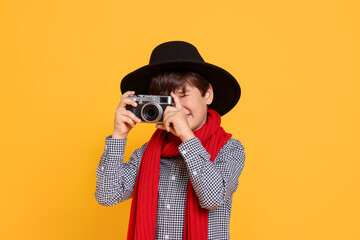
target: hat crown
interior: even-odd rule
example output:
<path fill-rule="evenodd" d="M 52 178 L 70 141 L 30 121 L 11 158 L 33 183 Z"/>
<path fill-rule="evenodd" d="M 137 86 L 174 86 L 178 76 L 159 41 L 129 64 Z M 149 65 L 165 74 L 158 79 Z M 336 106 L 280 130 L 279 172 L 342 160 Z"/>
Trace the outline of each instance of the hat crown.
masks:
<path fill-rule="evenodd" d="M 192 61 L 204 62 L 203 58 L 201 56 L 196 47 L 189 43 L 182 41 L 170 41 L 172 42 L 167 42 L 159 45 L 153 50 L 150 59 L 149 64 L 159 63 L 160 62 L 177 61 L 181 60 Z"/>

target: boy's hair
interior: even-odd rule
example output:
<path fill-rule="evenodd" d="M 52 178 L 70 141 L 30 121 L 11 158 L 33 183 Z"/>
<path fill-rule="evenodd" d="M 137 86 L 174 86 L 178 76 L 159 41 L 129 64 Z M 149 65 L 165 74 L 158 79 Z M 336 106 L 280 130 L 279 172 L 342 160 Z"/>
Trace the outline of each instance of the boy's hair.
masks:
<path fill-rule="evenodd" d="M 185 92 L 187 83 L 199 89 L 202 96 L 204 96 L 209 87 L 209 82 L 205 78 L 198 74 L 193 72 L 185 71 L 167 71 L 169 72 L 164 72 L 156 75 L 152 77 L 149 83 L 148 90 L 148 94 L 153 95 L 168 95 L 172 92 L 180 88 Z"/>

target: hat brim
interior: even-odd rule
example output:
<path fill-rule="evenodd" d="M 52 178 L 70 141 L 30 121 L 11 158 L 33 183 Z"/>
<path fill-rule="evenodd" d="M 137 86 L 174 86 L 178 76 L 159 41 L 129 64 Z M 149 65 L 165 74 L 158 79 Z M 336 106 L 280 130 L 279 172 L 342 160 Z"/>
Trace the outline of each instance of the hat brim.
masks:
<path fill-rule="evenodd" d="M 191 71 L 199 74 L 205 78 L 212 85 L 214 93 L 214 98 L 212 104 L 208 106 L 208 107 L 217 111 L 222 116 L 231 110 L 236 105 L 240 98 L 241 94 L 241 89 L 237 81 L 230 73 L 223 69 L 210 63 L 195 61 L 185 61 L 177 60 L 151 64 L 142 67 L 128 74 L 122 79 L 120 87 L 122 93 L 129 91 L 135 91 L 135 94 L 147 94 L 148 85 L 151 78 L 156 74 L 167 71 Z"/>

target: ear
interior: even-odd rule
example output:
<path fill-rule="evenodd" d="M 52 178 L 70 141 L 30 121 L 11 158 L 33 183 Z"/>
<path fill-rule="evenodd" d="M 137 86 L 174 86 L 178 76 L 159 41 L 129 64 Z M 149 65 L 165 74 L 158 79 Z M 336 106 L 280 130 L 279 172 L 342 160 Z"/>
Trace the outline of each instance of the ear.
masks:
<path fill-rule="evenodd" d="M 213 85 L 209 84 L 209 87 L 204 96 L 206 104 L 209 105 L 212 103 L 214 95 L 212 86 Z"/>

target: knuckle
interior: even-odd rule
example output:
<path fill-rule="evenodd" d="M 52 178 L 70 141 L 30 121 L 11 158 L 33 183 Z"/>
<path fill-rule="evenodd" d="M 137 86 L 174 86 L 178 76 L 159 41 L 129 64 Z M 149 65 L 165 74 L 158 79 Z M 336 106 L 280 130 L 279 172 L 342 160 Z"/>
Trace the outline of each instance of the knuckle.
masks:
<path fill-rule="evenodd" d="M 122 115 L 121 118 L 122 121 L 128 121 L 128 117 L 126 115 Z"/>
<path fill-rule="evenodd" d="M 131 117 L 134 119 L 137 119 L 138 118 L 135 114 L 131 113 Z"/>

